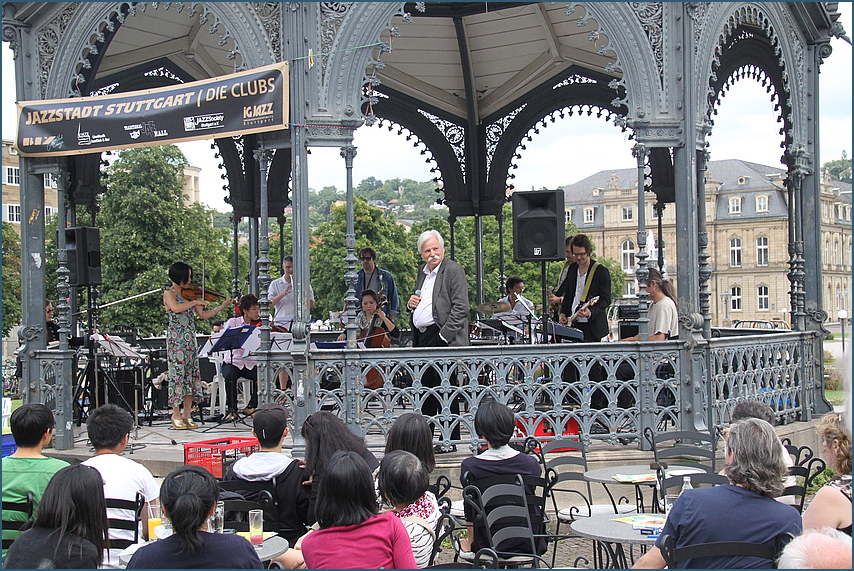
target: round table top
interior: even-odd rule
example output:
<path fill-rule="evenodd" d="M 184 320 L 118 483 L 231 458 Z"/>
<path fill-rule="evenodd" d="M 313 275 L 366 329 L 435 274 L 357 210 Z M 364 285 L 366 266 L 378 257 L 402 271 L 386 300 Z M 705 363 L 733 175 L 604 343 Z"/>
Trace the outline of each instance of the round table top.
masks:
<path fill-rule="evenodd" d="M 623 484 L 632 485 L 635 483 L 629 482 L 619 482 L 613 478 L 616 475 L 627 475 L 632 476 L 650 474 L 654 475 L 656 471 L 649 466 L 649 464 L 642 465 L 631 465 L 615 466 L 590 470 L 584 473 L 584 478 L 591 482 L 597 482 L 607 484 Z M 680 473 L 684 474 L 704 472 L 699 468 L 691 468 L 681 466 L 666 470 L 666 475 L 676 475 Z M 648 482 L 642 482 L 639 484 L 654 485 L 655 480 Z"/>
<path fill-rule="evenodd" d="M 288 551 L 289 545 L 287 540 L 277 535 L 275 535 L 263 541 L 260 547 L 256 547 L 256 552 L 262 562 L 268 561 L 283 554 Z"/>
<path fill-rule="evenodd" d="M 634 529 L 631 523 L 613 521 L 620 516 L 616 514 L 601 514 L 588 517 L 581 517 L 572 522 L 570 527 L 575 533 L 591 539 L 610 543 L 631 544 L 653 545 L 657 538 L 646 535 L 642 535 L 639 529 Z M 621 517 L 632 517 L 629 513 Z M 656 514 L 641 514 L 645 515 L 658 515 Z"/>

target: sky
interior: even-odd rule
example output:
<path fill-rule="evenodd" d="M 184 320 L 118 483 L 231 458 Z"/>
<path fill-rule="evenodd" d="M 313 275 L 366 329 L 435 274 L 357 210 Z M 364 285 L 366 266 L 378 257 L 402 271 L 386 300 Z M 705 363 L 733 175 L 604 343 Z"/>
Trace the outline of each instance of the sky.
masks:
<path fill-rule="evenodd" d="M 630 152 L 634 142 L 617 127 L 594 116 L 568 117 L 540 130 L 520 153 L 513 182 L 517 190 L 552 189 L 571 184 L 603 170 L 633 168 L 636 164 Z M 711 160 L 738 159 L 778 167 L 783 151 L 779 144 L 782 140 L 770 96 L 758 82 L 744 79 L 737 82 L 721 101 L 709 141 Z M 841 158 L 843 150 L 852 157 L 852 47 L 842 40 L 832 39 L 833 52 L 820 69 L 820 164 Z M 402 137 L 384 128 L 363 126 L 355 131 L 354 140 L 357 152 L 353 165 L 354 185 L 371 176 L 384 180 L 396 178 L 426 181 L 435 177 L 420 151 Z M 191 162 L 200 169 L 201 201 L 211 208 L 226 212 L 231 209 L 224 201 L 223 182 L 209 140 L 178 144 Z M 312 147 L 308 160 L 308 185 L 316 191 L 330 185 L 342 190 L 346 187 L 346 170 L 338 148 Z M 14 88 L 3 88 L 2 95 L 2 138 L 15 139 L 16 126 Z M 4 42 L 2 52 L 3 86 L 14 86 L 14 69 L 9 45 Z M 851 2 L 840 2 L 841 23 L 849 36 L 854 37 Z"/>

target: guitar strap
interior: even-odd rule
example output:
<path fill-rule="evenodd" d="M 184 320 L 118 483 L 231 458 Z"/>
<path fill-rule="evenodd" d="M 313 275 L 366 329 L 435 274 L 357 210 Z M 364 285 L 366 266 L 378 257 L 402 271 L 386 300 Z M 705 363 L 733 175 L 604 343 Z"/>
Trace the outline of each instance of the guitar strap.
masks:
<path fill-rule="evenodd" d="M 584 289 L 583 290 L 580 300 L 582 303 L 586 302 L 591 285 L 593 277 L 597 268 L 601 264 L 597 261 L 593 263 L 593 264 L 588 271 Z"/>

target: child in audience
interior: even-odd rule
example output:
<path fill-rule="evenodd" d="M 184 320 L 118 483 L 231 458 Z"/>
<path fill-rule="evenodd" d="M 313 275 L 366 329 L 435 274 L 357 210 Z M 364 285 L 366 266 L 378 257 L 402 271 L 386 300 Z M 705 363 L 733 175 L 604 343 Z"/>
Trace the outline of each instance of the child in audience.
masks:
<path fill-rule="evenodd" d="M 380 464 L 378 479 L 380 496 L 385 503 L 393 507 L 391 512 L 401 520 L 409 536 L 414 558 L 419 568 L 426 567 L 429 563 L 434 541 L 436 524 L 441 514 L 434 494 L 428 490 L 429 482 L 429 474 L 425 464 L 413 454 L 403 450 L 394 450 L 385 455 Z"/>
<path fill-rule="evenodd" d="M 334 454 L 325 468 L 318 492 L 316 508 L 317 521 L 319 529 L 308 533 L 298 543 L 308 568 L 313 569 L 358 568 L 365 569 L 412 569 L 416 567 L 408 534 L 400 520 L 391 513 L 378 514 L 378 509 L 371 470 L 360 454 L 350 451 L 339 451 Z"/>
<path fill-rule="evenodd" d="M 46 487 L 40 503 L 37 517 L 31 529 L 24 531 L 9 548 L 4 564 L 5 569 L 94 569 L 101 565 L 108 542 L 108 523 L 101 475 L 96 469 L 81 464 L 65 467 L 56 472 Z"/>
<path fill-rule="evenodd" d="M 197 568 L 206 569 L 227 568 L 236 569 L 263 568 L 255 549 L 249 541 L 238 535 L 206 532 L 208 518 L 214 511 L 219 495 L 218 482 L 205 468 L 193 465 L 185 465 L 176 469 L 167 476 L 161 485 L 160 498 L 164 516 L 170 519 L 174 533 L 170 536 L 142 547 L 135 552 L 127 566 L 128 569 L 156 569 Z"/>
<path fill-rule="evenodd" d="M 409 412 L 402 414 L 396 419 L 388 433 L 384 452 L 386 455 L 395 450 L 404 450 L 413 454 L 424 463 L 428 473 L 432 473 L 435 467 L 435 457 L 432 439 L 432 430 L 423 415 Z"/>

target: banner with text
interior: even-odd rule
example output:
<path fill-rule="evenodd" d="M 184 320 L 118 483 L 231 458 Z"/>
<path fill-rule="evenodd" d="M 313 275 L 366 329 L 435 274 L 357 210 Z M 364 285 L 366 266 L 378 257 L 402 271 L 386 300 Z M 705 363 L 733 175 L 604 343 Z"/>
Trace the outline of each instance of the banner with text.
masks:
<path fill-rule="evenodd" d="M 16 147 L 22 156 L 62 156 L 136 147 L 154 146 L 179 142 L 271 131 L 287 128 L 289 117 L 288 99 L 289 95 L 288 62 L 275 64 L 225 76 L 162 88 L 103 96 L 19 102 Z"/>

